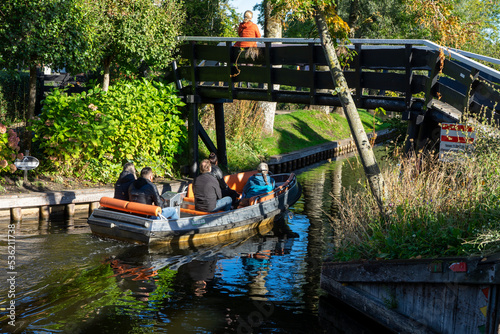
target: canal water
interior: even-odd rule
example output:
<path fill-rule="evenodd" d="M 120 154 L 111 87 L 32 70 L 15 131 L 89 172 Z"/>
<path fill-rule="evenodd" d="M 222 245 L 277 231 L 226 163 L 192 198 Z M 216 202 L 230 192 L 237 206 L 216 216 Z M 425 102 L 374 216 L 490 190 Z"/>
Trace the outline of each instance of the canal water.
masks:
<path fill-rule="evenodd" d="M 327 296 L 320 288 L 321 263 L 331 250 L 331 231 L 327 215 L 336 209 L 331 195 L 339 190 L 340 184 L 355 186 L 363 174 L 355 157 L 342 161 L 320 164 L 296 172 L 303 189 L 302 197 L 282 220 L 275 222 L 270 231 L 245 235 L 238 239 L 204 247 L 138 246 L 93 237 L 84 217 L 77 217 L 71 220 L 42 222 L 26 220 L 13 225 L 6 221 L 0 222 L 2 234 L 0 267 L 0 332 L 5 333 L 377 333 L 386 332 L 361 314 Z M 8 248 L 7 232 L 16 237 L 9 244 L 16 246 Z"/>

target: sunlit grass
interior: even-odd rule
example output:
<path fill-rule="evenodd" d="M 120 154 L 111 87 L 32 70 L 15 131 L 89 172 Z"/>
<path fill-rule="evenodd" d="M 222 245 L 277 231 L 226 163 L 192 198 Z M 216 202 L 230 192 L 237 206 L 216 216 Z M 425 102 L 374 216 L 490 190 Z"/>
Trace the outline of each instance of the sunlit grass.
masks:
<path fill-rule="evenodd" d="M 270 156 L 292 152 L 313 146 L 333 141 L 349 138 L 351 134 L 347 120 L 343 117 L 335 113 L 328 114 L 313 110 L 300 110 L 285 114 L 276 114 L 274 122 L 274 130 L 272 135 L 263 133 L 263 111 L 259 108 L 257 103 L 252 101 L 237 101 L 233 103 L 224 105 L 224 109 L 228 163 L 228 172 L 253 169 L 261 161 L 267 160 Z M 389 123 L 384 123 L 379 117 L 375 117 L 364 110 L 359 110 L 360 118 L 367 132 L 377 131 L 381 129 L 389 127 Z M 200 121 L 215 144 L 215 122 L 212 109 L 209 107 L 202 111 Z M 209 152 L 200 140 L 200 148 L 203 156 L 208 156 Z"/>

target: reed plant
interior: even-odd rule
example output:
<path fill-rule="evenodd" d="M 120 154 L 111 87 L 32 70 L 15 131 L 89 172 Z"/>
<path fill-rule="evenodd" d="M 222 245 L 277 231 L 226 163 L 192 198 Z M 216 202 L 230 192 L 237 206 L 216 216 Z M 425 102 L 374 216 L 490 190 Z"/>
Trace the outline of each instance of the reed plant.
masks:
<path fill-rule="evenodd" d="M 500 250 L 500 139 L 490 132 L 477 130 L 475 153 L 470 156 L 465 154 L 458 156 L 454 162 L 440 162 L 435 154 L 418 152 L 407 155 L 396 154 L 382 171 L 390 197 L 386 198 L 387 210 L 385 216 L 381 216 L 375 201 L 366 186 L 361 192 L 345 188 L 339 203 L 339 212 L 337 217 L 331 219 L 335 234 L 333 238 L 336 251 L 333 257 L 338 260 L 377 259 L 394 259 L 465 255 L 487 255 Z"/>

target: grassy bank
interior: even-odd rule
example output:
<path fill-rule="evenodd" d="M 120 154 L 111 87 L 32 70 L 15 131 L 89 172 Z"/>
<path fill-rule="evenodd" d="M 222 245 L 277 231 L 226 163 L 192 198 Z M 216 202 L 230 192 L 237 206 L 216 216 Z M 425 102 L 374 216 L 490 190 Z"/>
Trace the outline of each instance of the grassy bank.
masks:
<path fill-rule="evenodd" d="M 463 156 L 455 162 L 449 163 L 440 162 L 433 156 L 414 155 L 409 158 L 398 156 L 382 170 L 388 189 L 389 196 L 386 200 L 388 210 L 386 217 L 381 217 L 376 204 L 368 190 L 353 192 L 346 188 L 343 192 L 338 219 L 331 219 L 336 232 L 333 239 L 337 251 L 332 255 L 336 260 L 426 258 L 461 255 L 486 255 L 500 251 L 500 140 L 486 136 L 482 136 L 478 132 L 475 154 L 471 158 Z"/>
<path fill-rule="evenodd" d="M 261 161 L 267 160 L 272 155 L 282 154 L 325 143 L 350 137 L 350 130 L 346 118 L 335 113 L 327 114 L 313 110 L 298 110 L 288 113 L 275 115 L 274 130 L 272 135 L 262 135 L 263 120 L 262 113 L 255 102 L 247 101 L 237 101 L 233 103 L 225 105 L 226 128 L 228 160 L 228 168 L 229 172 L 252 169 Z M 380 117 L 374 116 L 364 110 L 360 110 L 360 117 L 367 132 L 376 131 L 389 127 L 389 123 L 384 123 Z M 208 109 L 202 113 L 201 122 L 215 143 L 215 128 L 212 111 Z M 200 141 L 200 147 L 203 155 L 208 156 L 209 152 Z"/>

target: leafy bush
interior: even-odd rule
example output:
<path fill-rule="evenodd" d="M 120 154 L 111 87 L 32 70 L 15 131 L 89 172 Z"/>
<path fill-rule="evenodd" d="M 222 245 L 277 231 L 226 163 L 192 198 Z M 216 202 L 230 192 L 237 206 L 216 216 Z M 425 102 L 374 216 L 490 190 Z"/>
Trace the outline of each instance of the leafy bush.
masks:
<path fill-rule="evenodd" d="M 109 183 L 118 175 L 124 162 L 135 161 L 137 167 L 151 166 L 159 176 L 171 176 L 173 172 L 174 155 L 180 153 L 180 142 L 186 134 L 178 108 L 184 105 L 176 94 L 174 85 L 143 79 L 128 82 L 122 81 L 111 86 L 107 92 L 102 91 L 98 86 L 80 94 L 69 95 L 57 88 L 44 100 L 41 114 L 32 127 L 35 140 L 39 141 L 40 149 L 47 158 L 43 166 L 48 171 L 56 169 L 59 174 Z"/>
<path fill-rule="evenodd" d="M 11 71 L 4 71 L 0 71 L 0 121 L 5 122 L 11 122 L 15 120 L 22 119 L 27 105 L 29 77 L 29 73 L 25 72 Z"/>
<path fill-rule="evenodd" d="M 22 153 L 18 154 L 19 150 L 19 142 L 20 140 L 15 131 L 11 129 L 7 130 L 7 127 L 0 122 L 0 173 L 9 172 L 14 173 L 17 169 L 13 163 L 16 158 L 22 159 L 23 155 Z"/>
<path fill-rule="evenodd" d="M 254 169 L 258 163 L 264 160 L 266 155 L 265 149 L 262 145 L 262 131 L 264 119 L 263 111 L 255 101 L 236 100 L 232 103 L 224 104 L 224 112 L 228 161 L 228 171 L 231 172 Z M 200 112 L 200 121 L 203 126 L 215 142 L 215 122 L 214 113 L 212 105 L 208 105 Z M 204 157 L 210 154 L 204 145 L 200 145 L 201 153 Z"/>

